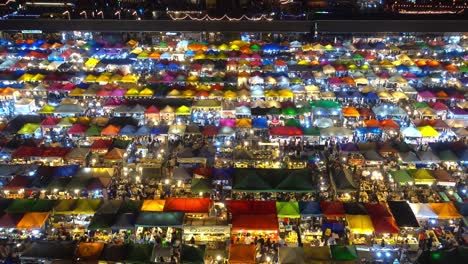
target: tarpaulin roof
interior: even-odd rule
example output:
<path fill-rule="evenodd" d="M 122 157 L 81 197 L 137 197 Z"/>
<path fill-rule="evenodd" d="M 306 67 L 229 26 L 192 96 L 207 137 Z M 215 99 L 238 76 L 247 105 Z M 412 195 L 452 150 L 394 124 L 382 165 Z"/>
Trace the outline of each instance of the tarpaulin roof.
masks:
<path fill-rule="evenodd" d="M 343 204 L 341 201 L 321 201 L 320 204 L 321 211 L 322 211 L 324 216 L 329 217 L 344 217 L 346 212 L 345 212 Z"/>
<path fill-rule="evenodd" d="M 135 227 L 136 215 L 133 213 L 121 213 L 123 214 L 118 214 L 114 220 L 113 224 L 111 226 L 112 229 L 118 229 L 116 230 L 125 229 L 132 229 Z"/>
<path fill-rule="evenodd" d="M 182 246 L 181 259 L 181 263 L 193 264 L 204 263 L 205 253 L 205 245 L 187 245 L 183 244 Z"/>
<path fill-rule="evenodd" d="M 135 222 L 135 226 L 154 227 L 167 227 L 182 226 L 184 217 L 184 212 L 141 212 L 138 216 Z"/>
<path fill-rule="evenodd" d="M 229 263 L 234 264 L 255 264 L 256 262 L 256 250 L 255 245 L 250 245 L 234 244 L 230 246 Z"/>
<path fill-rule="evenodd" d="M 301 217 L 299 209 L 299 205 L 298 202 L 278 202 L 277 200 L 276 205 L 278 218 L 299 218 Z"/>
<path fill-rule="evenodd" d="M 394 181 L 400 184 L 405 184 L 414 181 L 410 174 L 409 174 L 407 170 L 399 170 L 397 171 L 389 171 Z"/>
<path fill-rule="evenodd" d="M 362 203 L 356 202 L 347 202 L 343 204 L 344 209 L 347 215 L 368 215 L 368 213 L 365 207 Z"/>
<path fill-rule="evenodd" d="M 98 260 L 104 247 L 104 243 L 98 242 L 80 242 L 77 247 L 75 253 L 75 257 L 79 260 Z"/>
<path fill-rule="evenodd" d="M 111 229 L 111 225 L 112 225 L 117 215 L 113 214 L 106 214 L 96 213 L 91 220 L 90 223 L 87 228 L 89 230 L 96 230 Z"/>
<path fill-rule="evenodd" d="M 356 260 L 358 257 L 357 252 L 355 246 L 351 245 L 347 246 L 335 245 L 331 245 L 333 246 L 330 246 L 331 255 L 333 260 L 343 261 Z"/>
<path fill-rule="evenodd" d="M 342 169 L 337 172 L 331 173 L 332 177 L 331 178 L 335 187 L 337 191 L 342 192 L 346 192 L 353 191 L 357 190 L 357 188 L 350 171 L 347 169 Z"/>
<path fill-rule="evenodd" d="M 119 210 L 123 203 L 123 200 L 104 200 L 100 207 L 99 208 L 96 212 L 96 214 L 116 214 Z"/>
<path fill-rule="evenodd" d="M 150 263 L 151 261 L 151 256 L 154 246 L 153 244 L 129 244 L 126 258 L 124 260 L 125 263 Z"/>
<path fill-rule="evenodd" d="M 233 216 L 231 222 L 233 230 L 252 230 L 273 231 L 277 231 L 279 227 L 278 223 L 277 214 L 237 214 Z"/>
<path fill-rule="evenodd" d="M 406 201 L 388 201 L 387 203 L 393 216 L 396 221 L 397 225 L 400 227 L 419 227 L 419 224 L 414 214 L 409 205 Z"/>
<path fill-rule="evenodd" d="M 325 246 L 320 247 L 279 247 L 279 262 L 283 264 L 326 264 L 331 263 L 331 253 L 329 247 Z"/>
<path fill-rule="evenodd" d="M 348 223 L 348 227 L 349 227 L 352 233 L 359 234 L 370 234 L 374 232 L 374 230 L 370 216 L 366 215 L 352 215 L 346 214 L 346 219 Z"/>
<path fill-rule="evenodd" d="M 23 214 L 16 214 L 4 213 L 0 218 L 0 228 L 16 228 L 18 222 L 23 218 Z"/>
<path fill-rule="evenodd" d="M 164 208 L 165 204 L 165 200 L 144 200 L 142 205 L 141 207 L 141 211 L 156 212 L 162 212 Z"/>
<path fill-rule="evenodd" d="M 210 193 L 212 188 L 211 184 L 211 181 L 208 179 L 193 178 L 191 182 L 191 188 L 190 188 L 193 193 L 206 192 Z"/>
<path fill-rule="evenodd" d="M 386 204 L 384 203 L 364 203 L 364 205 L 366 209 L 368 214 L 372 217 L 392 217 L 391 213 L 389 211 Z"/>
<path fill-rule="evenodd" d="M 73 258 L 76 246 L 76 243 L 73 241 L 35 241 L 23 251 L 21 253 L 21 259 L 32 259 L 39 260 L 37 259 L 60 260 L 70 260 Z"/>
<path fill-rule="evenodd" d="M 227 208 L 233 215 L 242 214 L 277 214 L 276 203 L 273 201 L 264 201 L 242 200 L 229 200 L 225 202 Z"/>
<path fill-rule="evenodd" d="M 376 234 L 395 234 L 399 232 L 399 229 L 393 217 L 375 217 L 371 216 L 372 224 L 374 228 Z"/>
<path fill-rule="evenodd" d="M 432 210 L 436 213 L 439 219 L 455 219 L 462 218 L 462 216 L 458 211 L 452 202 L 448 202 L 446 203 L 430 203 L 429 205 Z"/>
<path fill-rule="evenodd" d="M 299 206 L 300 214 L 303 216 L 321 216 L 322 214 L 322 212 L 320 208 L 320 203 L 318 202 L 311 202 L 299 201 Z"/>
<path fill-rule="evenodd" d="M 173 211 L 180 211 L 188 213 L 208 213 L 209 208 L 211 201 L 209 198 L 167 198 L 164 207 L 164 212 Z"/>
<path fill-rule="evenodd" d="M 431 208 L 428 204 L 420 203 L 409 203 L 410 206 L 414 214 L 417 218 L 435 218 L 439 217 L 437 215 Z"/>
<path fill-rule="evenodd" d="M 33 213 L 26 213 L 22 218 L 17 224 L 16 228 L 21 229 L 40 229 L 45 223 L 49 215 L 49 213 L 48 212 L 44 212 L 38 213 L 40 212 L 37 212 Z"/>

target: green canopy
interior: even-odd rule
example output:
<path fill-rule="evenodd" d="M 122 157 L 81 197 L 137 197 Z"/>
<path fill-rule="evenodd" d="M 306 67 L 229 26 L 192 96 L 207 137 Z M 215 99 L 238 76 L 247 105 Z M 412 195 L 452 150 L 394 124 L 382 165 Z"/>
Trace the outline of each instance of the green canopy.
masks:
<path fill-rule="evenodd" d="M 198 246 L 187 245 L 183 244 L 182 247 L 181 259 L 181 263 L 186 264 L 184 263 L 200 264 L 204 263 L 205 247 L 200 245 Z"/>
<path fill-rule="evenodd" d="M 102 129 L 94 125 L 93 125 L 87 129 L 84 134 L 86 134 L 84 135 L 88 137 L 95 136 L 99 136 L 101 135 L 101 131 Z"/>
<path fill-rule="evenodd" d="M 282 114 L 284 115 L 291 116 L 295 116 L 297 113 L 296 109 L 292 107 L 286 107 L 288 108 L 283 108 L 282 110 Z M 291 120 L 295 120 L 293 119 L 288 119 Z"/>
<path fill-rule="evenodd" d="M 403 185 L 414 181 L 410 174 L 405 170 L 399 170 L 397 171 L 389 171 L 394 181 L 398 183 L 399 184 Z"/>
<path fill-rule="evenodd" d="M 339 103 L 335 101 L 329 100 L 320 100 L 318 101 L 311 101 L 310 104 L 313 108 L 317 107 L 328 108 L 339 108 L 341 107 Z"/>
<path fill-rule="evenodd" d="M 468 65 L 464 65 L 460 67 L 459 70 L 461 73 L 468 73 Z"/>
<path fill-rule="evenodd" d="M 312 192 L 316 190 L 316 186 L 314 183 L 310 170 L 306 169 L 295 170 L 281 169 L 260 169 L 256 170 L 252 169 L 236 169 L 234 173 L 234 184 L 233 189 L 238 191 L 251 192 Z"/>
<path fill-rule="evenodd" d="M 65 190 L 66 186 L 68 185 L 72 178 L 70 177 L 58 177 L 60 178 L 55 178 L 47 185 L 47 189 L 52 191 L 56 189 L 57 190 Z"/>
<path fill-rule="evenodd" d="M 285 126 L 297 127 L 301 127 L 301 125 L 299 121 L 299 120 L 291 118 L 289 119 L 287 119 L 284 123 Z"/>
<path fill-rule="evenodd" d="M 76 202 L 76 200 L 72 199 L 68 199 L 64 200 L 60 200 L 56 206 L 54 208 L 55 213 L 66 213 L 71 212 Z"/>
<path fill-rule="evenodd" d="M 441 151 L 438 156 L 439 156 L 440 160 L 444 162 L 457 162 L 459 160 L 457 156 L 450 150 L 443 150 L 445 151 Z"/>
<path fill-rule="evenodd" d="M 235 174 L 233 189 L 238 191 L 253 192 L 272 192 L 274 191 L 272 186 L 267 181 L 267 179 L 264 179 L 258 175 L 254 172 L 251 172 L 245 175 L 239 175 L 237 178 Z"/>
<path fill-rule="evenodd" d="M 72 177 L 69 183 L 67 184 L 66 189 L 70 191 L 79 190 L 79 191 L 84 189 L 90 184 L 93 179 L 92 177 Z"/>
<path fill-rule="evenodd" d="M 317 127 L 306 127 L 308 128 L 303 128 L 303 134 L 306 136 L 320 136 L 320 129 Z"/>
<path fill-rule="evenodd" d="M 273 115 L 278 115 L 282 114 L 281 109 L 274 107 L 268 109 L 268 114 Z"/>
<path fill-rule="evenodd" d="M 28 199 L 15 199 L 8 207 L 5 211 L 5 212 L 10 213 L 24 213 L 33 212 L 32 209 L 34 206 L 36 202 L 36 200 Z"/>
<path fill-rule="evenodd" d="M 151 263 L 151 257 L 154 245 L 152 244 L 129 244 L 128 251 L 128 253 L 124 261 L 126 263 Z"/>
<path fill-rule="evenodd" d="M 193 178 L 191 184 L 191 190 L 193 193 L 206 192 L 211 192 L 211 184 L 209 180 L 207 179 Z"/>
<path fill-rule="evenodd" d="M 125 140 L 115 139 L 112 143 L 112 147 L 115 148 L 123 149 L 127 149 L 127 148 L 131 142 L 131 140 Z"/>
<path fill-rule="evenodd" d="M 136 226 L 151 227 L 167 227 L 182 226 L 184 217 L 184 212 L 141 212 L 138 216 L 135 223 Z"/>
<path fill-rule="evenodd" d="M 332 260 L 339 261 L 346 261 L 355 260 L 359 257 L 358 256 L 355 246 L 349 245 L 350 246 L 332 245 L 330 248 L 332 259 Z"/>
<path fill-rule="evenodd" d="M 425 102 L 416 102 L 412 105 L 417 109 L 429 107 L 429 105 Z"/>
<path fill-rule="evenodd" d="M 255 44 L 254 44 L 250 46 L 250 49 L 253 51 L 259 51 L 261 49 L 259 45 Z"/>
<path fill-rule="evenodd" d="M 35 200 L 35 202 L 31 209 L 31 212 L 47 212 L 51 211 L 56 203 L 56 200 L 50 200 L 38 199 L 40 200 Z"/>
<path fill-rule="evenodd" d="M 101 203 L 101 200 L 97 199 L 78 199 L 76 203 L 72 213 L 77 214 L 94 214 L 99 207 Z"/>
<path fill-rule="evenodd" d="M 124 200 L 121 205 L 119 209 L 119 214 L 130 213 L 138 213 L 140 210 L 142 203 L 142 201 L 126 200 Z"/>
<path fill-rule="evenodd" d="M 98 230 L 111 229 L 111 227 L 113 223 L 116 218 L 116 214 L 95 214 L 92 219 L 87 229 L 90 230 Z"/>
<path fill-rule="evenodd" d="M 352 55 L 352 59 L 355 60 L 359 60 L 357 61 L 362 60 L 365 58 L 361 55 L 362 54 L 357 53 L 356 53 Z"/>
<path fill-rule="evenodd" d="M 298 202 L 276 202 L 277 214 L 279 218 L 299 218 L 301 217 Z"/>

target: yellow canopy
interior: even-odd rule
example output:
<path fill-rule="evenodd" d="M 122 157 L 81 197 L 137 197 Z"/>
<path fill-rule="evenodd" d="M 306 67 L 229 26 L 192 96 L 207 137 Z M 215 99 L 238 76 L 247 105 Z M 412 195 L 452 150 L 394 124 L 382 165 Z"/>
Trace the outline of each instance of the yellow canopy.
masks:
<path fill-rule="evenodd" d="M 139 92 L 139 95 L 142 96 L 152 96 L 154 94 L 152 90 L 148 88 L 145 88 Z"/>
<path fill-rule="evenodd" d="M 42 74 L 38 74 L 40 73 L 37 74 L 31 78 L 31 81 L 40 81 L 44 80 L 46 76 Z"/>
<path fill-rule="evenodd" d="M 98 64 L 100 60 L 93 58 L 88 59 L 85 63 L 85 66 L 89 68 L 93 68 Z"/>
<path fill-rule="evenodd" d="M 31 123 L 27 123 L 16 133 L 18 134 L 27 135 L 31 135 L 35 133 L 40 127 L 40 125 L 38 124 Z"/>
<path fill-rule="evenodd" d="M 50 114 L 54 113 L 55 109 L 54 107 L 47 104 L 43 106 L 39 111 L 39 113 L 44 114 Z"/>
<path fill-rule="evenodd" d="M 184 105 L 180 106 L 180 107 L 176 109 L 176 114 L 181 115 L 190 115 L 190 113 L 191 109 L 188 107 Z"/>
<path fill-rule="evenodd" d="M 352 233 L 357 234 L 372 234 L 374 231 L 373 225 L 371 219 L 368 215 L 346 215 L 346 219 L 348 223 L 348 225 Z"/>
<path fill-rule="evenodd" d="M 86 90 L 87 89 L 74 88 L 74 89 L 70 91 L 69 96 L 82 96 Z"/>
<path fill-rule="evenodd" d="M 167 96 L 176 97 L 181 96 L 181 94 L 179 90 L 175 89 L 171 90 L 167 95 Z"/>
<path fill-rule="evenodd" d="M 32 213 L 26 213 L 18 223 L 16 227 L 19 229 L 40 229 L 45 223 L 50 213 L 46 212 L 34 212 Z"/>
<path fill-rule="evenodd" d="M 144 200 L 141 209 L 141 211 L 158 212 L 162 212 L 164 208 L 165 202 L 165 200 Z"/>
<path fill-rule="evenodd" d="M 452 202 L 447 202 L 449 203 L 429 203 L 429 205 L 433 211 L 437 214 L 439 219 L 455 219 L 462 218 L 462 216 L 460 215 L 455 207 Z"/>
<path fill-rule="evenodd" d="M 289 90 L 283 89 L 284 90 L 280 90 L 278 93 L 279 97 L 288 98 L 292 98 L 294 94 L 293 93 L 293 92 Z"/>
<path fill-rule="evenodd" d="M 27 82 L 31 81 L 31 79 L 35 76 L 32 74 L 27 73 L 23 74 L 19 79 L 18 77 L 18 81 L 23 81 Z"/>
<path fill-rule="evenodd" d="M 120 82 L 127 83 L 136 83 L 138 81 L 138 77 L 134 75 L 130 74 L 123 76 L 122 79 L 121 78 Z"/>
<path fill-rule="evenodd" d="M 132 88 L 128 90 L 127 91 L 125 94 L 125 96 L 137 96 L 139 95 L 139 91 L 135 88 Z"/>
<path fill-rule="evenodd" d="M 193 90 L 186 90 L 182 92 L 182 96 L 185 97 L 190 98 L 194 97 L 195 93 Z"/>
<path fill-rule="evenodd" d="M 120 82 L 122 80 L 122 76 L 119 74 L 115 74 L 111 77 L 110 82 Z"/>
<path fill-rule="evenodd" d="M 97 78 L 97 77 L 91 74 L 89 74 L 84 80 L 85 83 L 96 82 Z"/>
<path fill-rule="evenodd" d="M 420 131 L 423 137 L 438 137 L 439 135 L 439 133 L 431 126 L 427 125 L 427 126 L 418 127 L 417 129 Z"/>
<path fill-rule="evenodd" d="M 237 97 L 237 93 L 229 90 L 225 92 L 224 93 L 224 98 L 235 98 Z"/>

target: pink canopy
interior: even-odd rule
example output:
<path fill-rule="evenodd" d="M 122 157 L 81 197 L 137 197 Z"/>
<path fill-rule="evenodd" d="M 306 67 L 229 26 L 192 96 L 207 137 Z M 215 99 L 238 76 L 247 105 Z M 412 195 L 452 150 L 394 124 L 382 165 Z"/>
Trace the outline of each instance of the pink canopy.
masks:
<path fill-rule="evenodd" d="M 113 96 L 120 97 L 124 96 L 126 92 L 126 90 L 119 88 L 115 90 L 114 90 L 111 95 Z"/>
<path fill-rule="evenodd" d="M 224 126 L 231 127 L 235 127 L 236 123 L 236 120 L 234 119 L 220 119 L 220 127 L 226 127 Z"/>

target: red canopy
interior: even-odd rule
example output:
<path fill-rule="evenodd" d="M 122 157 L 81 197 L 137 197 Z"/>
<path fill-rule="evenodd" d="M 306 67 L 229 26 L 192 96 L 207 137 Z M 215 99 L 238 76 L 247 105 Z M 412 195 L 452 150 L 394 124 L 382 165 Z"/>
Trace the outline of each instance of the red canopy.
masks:
<path fill-rule="evenodd" d="M 211 168 L 196 168 L 193 170 L 193 174 L 204 176 L 204 177 L 208 177 L 208 178 L 212 176 L 213 174 L 213 169 Z"/>
<path fill-rule="evenodd" d="M 276 205 L 276 201 L 261 201 L 241 200 L 230 200 L 226 202 L 226 206 L 230 212 L 234 215 L 243 214 L 277 214 Z"/>
<path fill-rule="evenodd" d="M 368 213 L 371 217 L 392 217 L 392 216 L 387 207 L 386 204 L 382 203 L 364 203 L 364 205 Z"/>
<path fill-rule="evenodd" d="M 302 130 L 300 128 L 291 126 L 280 126 L 276 127 L 272 127 L 270 130 L 270 135 L 275 136 L 302 136 L 303 134 Z"/>
<path fill-rule="evenodd" d="M 152 105 L 145 110 L 145 114 L 158 114 L 160 112 L 158 108 L 157 108 L 153 105 Z"/>
<path fill-rule="evenodd" d="M 180 211 L 188 213 L 208 213 L 210 205 L 211 200 L 208 198 L 169 198 L 165 200 L 164 210 L 162 210 L 166 212 L 169 211 Z"/>
<path fill-rule="evenodd" d="M 56 148 L 52 147 L 46 148 L 31 147 L 27 146 L 20 146 L 12 155 L 13 158 L 19 158 L 40 157 L 63 157 L 69 153 L 70 149 L 68 148 Z"/>
<path fill-rule="evenodd" d="M 203 128 L 202 134 L 205 136 L 216 136 L 218 133 L 218 127 L 217 127 L 213 125 L 208 125 Z"/>
<path fill-rule="evenodd" d="M 108 150 L 112 144 L 112 140 L 95 140 L 91 146 L 91 150 L 96 150 L 94 151 L 101 150 Z"/>
<path fill-rule="evenodd" d="M 381 121 L 380 124 L 383 129 L 390 130 L 399 130 L 400 128 L 400 127 L 395 121 L 390 119 L 386 119 Z"/>
<path fill-rule="evenodd" d="M 232 225 L 232 230 L 244 230 L 248 231 L 250 230 L 273 231 L 277 231 L 279 228 L 279 226 L 276 212 L 275 214 L 245 214 L 233 215 L 231 223 Z"/>
<path fill-rule="evenodd" d="M 371 217 L 372 223 L 376 234 L 384 234 L 382 233 L 394 234 L 399 232 L 399 229 L 393 217 Z"/>
<path fill-rule="evenodd" d="M 84 134 L 87 129 L 88 128 L 84 125 L 80 124 L 75 124 L 68 130 L 68 134 L 73 135 L 84 135 Z"/>
<path fill-rule="evenodd" d="M 345 212 L 343 204 L 341 201 L 322 201 L 320 204 L 321 211 L 322 211 L 324 216 L 327 217 L 344 217 L 346 212 Z"/>
<path fill-rule="evenodd" d="M 255 264 L 256 262 L 256 250 L 255 245 L 250 245 L 236 244 L 230 246 L 229 257 L 229 263 L 234 264 Z"/>
<path fill-rule="evenodd" d="M 57 125 L 60 121 L 60 118 L 59 118 L 48 117 L 43 120 L 42 119 L 41 126 L 46 127 L 53 127 Z"/>
<path fill-rule="evenodd" d="M 32 181 L 33 178 L 31 177 L 17 175 L 2 189 L 7 190 L 14 190 L 23 189 L 29 186 L 29 185 Z"/>

